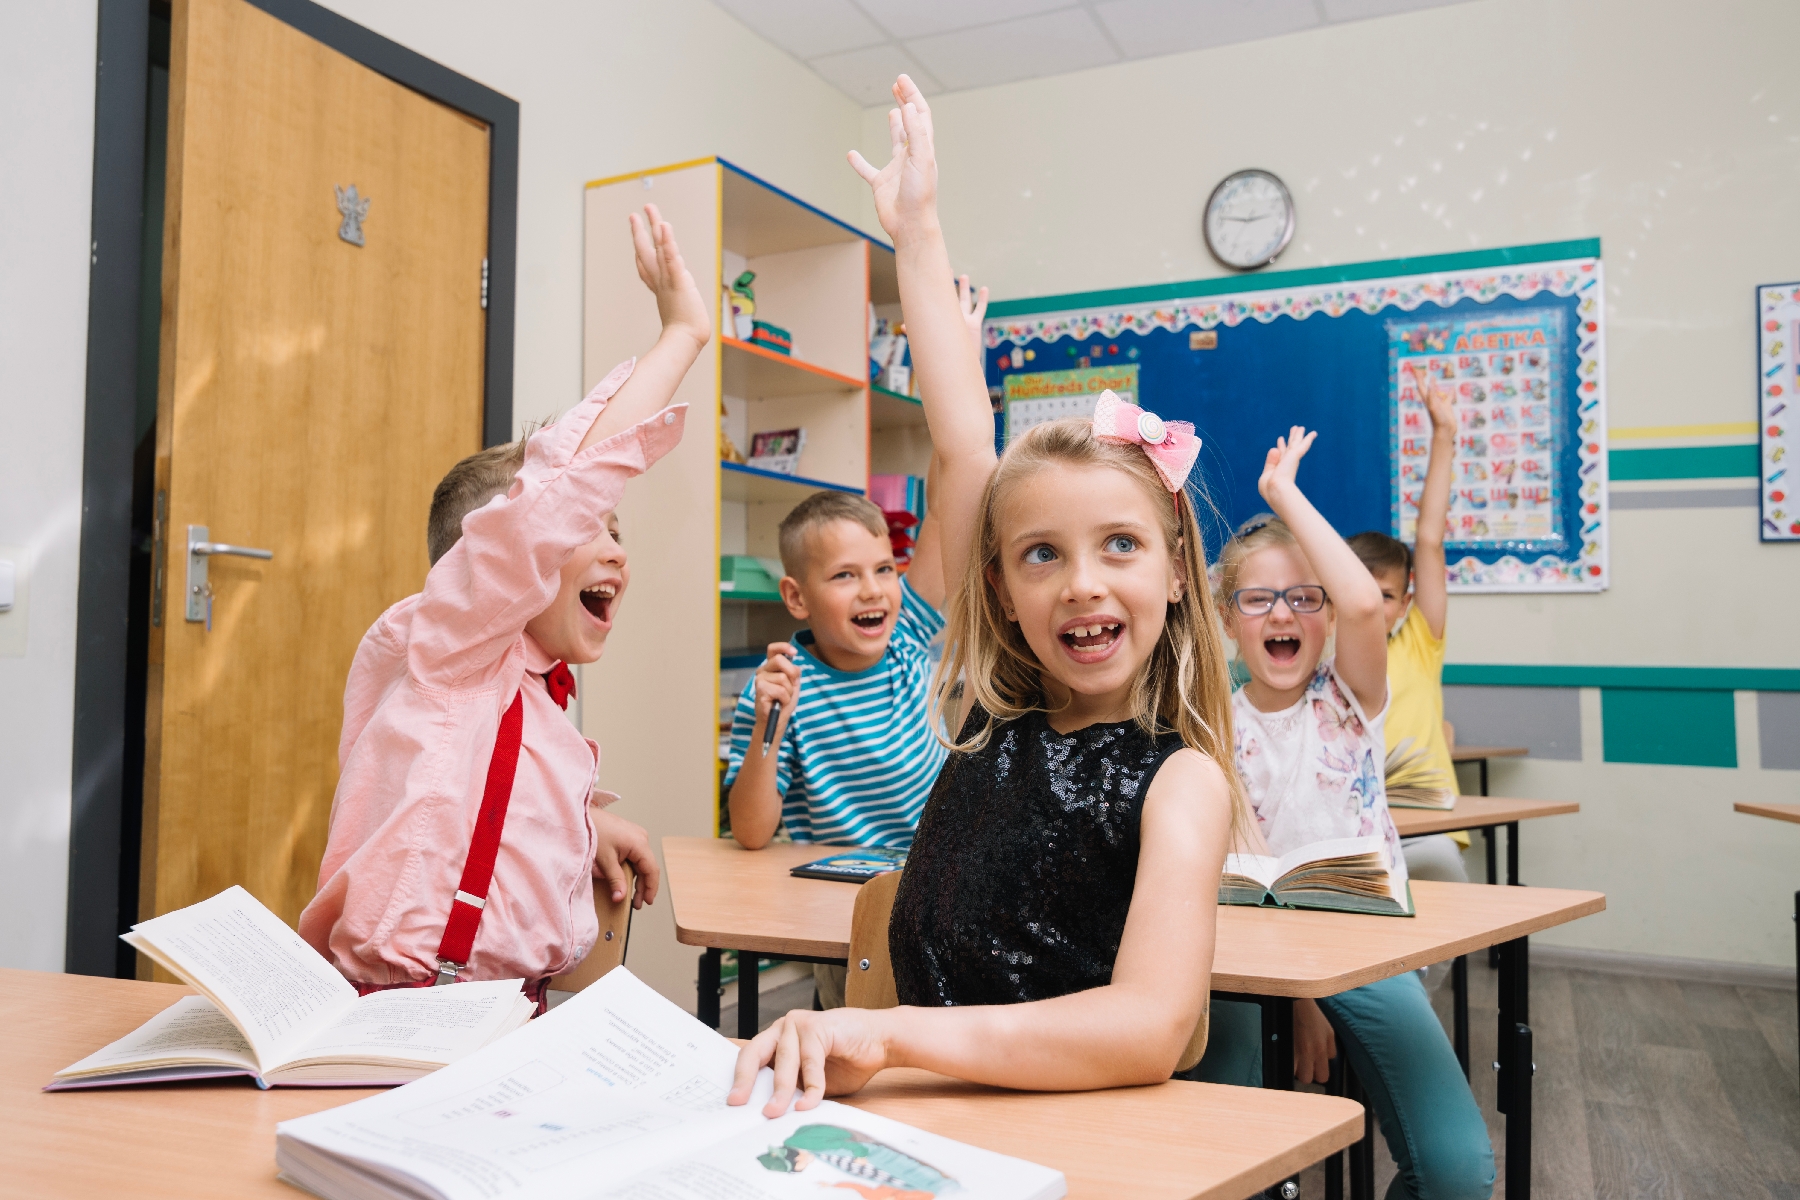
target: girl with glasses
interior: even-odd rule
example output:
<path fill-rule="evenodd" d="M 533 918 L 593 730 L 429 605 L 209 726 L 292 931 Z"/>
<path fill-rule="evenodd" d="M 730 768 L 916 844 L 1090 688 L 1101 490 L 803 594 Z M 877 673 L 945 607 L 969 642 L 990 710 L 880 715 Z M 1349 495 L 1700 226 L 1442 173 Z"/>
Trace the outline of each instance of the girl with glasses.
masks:
<path fill-rule="evenodd" d="M 1384 794 L 1384 722 L 1388 701 L 1386 628 L 1381 590 L 1363 564 L 1297 486 L 1296 471 L 1317 435 L 1296 426 L 1269 451 L 1257 487 L 1276 515 L 1249 521 L 1220 554 L 1220 599 L 1227 631 L 1250 678 L 1232 700 L 1236 760 L 1260 832 L 1274 855 L 1326 839 L 1377 835 L 1385 841 L 1392 870 L 1404 877 L 1405 863 Z M 1294 1002 L 1296 1078 L 1322 1084 L 1341 1045 L 1363 1085 L 1399 1170 L 1388 1197 L 1442 1200 L 1488 1197 L 1495 1169 L 1485 1124 L 1417 973 L 1409 972 L 1332 997 Z M 1212 1041 L 1196 1075 L 1205 1081 L 1255 1085 L 1260 1081 L 1259 1014 L 1252 1005 L 1221 1002 L 1214 1006 Z"/>

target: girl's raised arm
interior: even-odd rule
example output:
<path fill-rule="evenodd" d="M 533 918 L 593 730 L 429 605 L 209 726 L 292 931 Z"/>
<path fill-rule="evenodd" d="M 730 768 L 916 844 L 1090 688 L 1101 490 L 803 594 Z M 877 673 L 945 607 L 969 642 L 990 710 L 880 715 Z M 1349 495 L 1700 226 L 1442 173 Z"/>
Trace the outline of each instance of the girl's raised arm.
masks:
<path fill-rule="evenodd" d="M 1425 369 L 1414 369 L 1415 382 L 1427 407 L 1434 431 L 1428 467 L 1419 502 L 1414 551 L 1414 601 L 1434 638 L 1443 638 L 1446 629 L 1447 595 L 1445 537 L 1452 477 L 1451 469 L 1456 447 L 1457 423 L 1450 391 L 1434 382 Z"/>
<path fill-rule="evenodd" d="M 893 157 L 880 171 L 852 150 L 849 162 L 871 187 L 879 220 L 895 244 L 899 285 L 914 369 L 939 466 L 936 503 L 946 592 L 953 597 L 962 584 L 981 496 L 995 465 L 992 417 L 980 364 L 969 352 L 969 339 L 936 209 L 936 167 L 929 105 L 909 76 L 900 75 L 892 90 L 900 107 L 889 114 Z"/>
<path fill-rule="evenodd" d="M 1385 706 L 1387 691 L 1387 654 L 1382 597 L 1378 584 L 1338 533 L 1303 494 L 1296 482 L 1297 468 L 1318 434 L 1295 425 L 1268 453 L 1258 485 L 1259 493 L 1295 535 L 1301 549 L 1328 594 L 1335 613 L 1336 667 L 1366 713 L 1372 715 Z"/>

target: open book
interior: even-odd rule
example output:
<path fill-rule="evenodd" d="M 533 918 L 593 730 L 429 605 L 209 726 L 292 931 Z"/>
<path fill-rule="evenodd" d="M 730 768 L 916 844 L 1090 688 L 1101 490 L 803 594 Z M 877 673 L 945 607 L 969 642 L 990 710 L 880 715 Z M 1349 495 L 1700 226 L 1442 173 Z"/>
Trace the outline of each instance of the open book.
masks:
<path fill-rule="evenodd" d="M 1227 855 L 1219 891 L 1219 903 L 1322 909 L 1405 916 L 1415 915 L 1404 862 L 1390 863 L 1384 838 L 1372 836 L 1322 841 L 1302 846 L 1279 857 L 1241 854 Z"/>
<path fill-rule="evenodd" d="M 507 1034 L 528 1021 L 536 1005 L 520 991 L 521 980 L 462 983 L 452 986 L 384 991 L 361 997 L 330 963 L 242 887 L 234 886 L 203 902 L 136 925 L 123 939 L 203 994 L 185 997 L 130 1034 L 56 1074 L 51 1090 L 247 1075 L 263 1086 L 379 1086 L 415 1080 Z"/>
<path fill-rule="evenodd" d="M 1065 1178 L 1056 1170 L 973 1147 L 832 1101 L 770 1121 L 760 1112 L 773 1090 L 772 1073 L 762 1071 L 747 1105 L 726 1106 L 737 1048 L 621 968 L 615 970 L 513 1036 L 400 1089 L 279 1124 L 276 1156 L 282 1179 L 328 1200 L 465 1200 L 563 1196 L 627 1200 L 854 1200 L 858 1197 L 966 1197 L 970 1200 L 1053 1200 L 1066 1194 Z"/>
<path fill-rule="evenodd" d="M 1410 737 L 1403 739 L 1388 752 L 1384 768 L 1386 800 L 1389 806 L 1449 810 L 1455 809 L 1458 794 L 1455 777 L 1446 778 L 1441 769 L 1431 763 L 1427 747 L 1421 746 Z"/>

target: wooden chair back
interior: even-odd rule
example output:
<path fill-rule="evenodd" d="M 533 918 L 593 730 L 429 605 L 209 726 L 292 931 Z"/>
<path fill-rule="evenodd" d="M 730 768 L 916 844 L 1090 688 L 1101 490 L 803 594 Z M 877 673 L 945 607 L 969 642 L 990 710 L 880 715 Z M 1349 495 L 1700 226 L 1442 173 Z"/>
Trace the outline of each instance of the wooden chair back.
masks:
<path fill-rule="evenodd" d="M 635 885 L 635 875 L 627 869 L 626 899 L 614 904 L 603 882 L 597 879 L 594 891 L 594 905 L 599 924 L 599 932 L 595 944 L 584 959 L 571 972 L 551 978 L 550 989 L 561 991 L 580 991 L 624 962 L 632 912 L 631 899 Z"/>
<path fill-rule="evenodd" d="M 902 872 L 891 872 L 877 877 L 862 885 L 854 905 L 845 997 L 847 1006 L 870 1009 L 894 1007 L 899 1004 L 888 944 L 888 927 Z M 1186 1071 L 1196 1065 L 1204 1054 L 1209 1032 L 1210 996 L 1204 1002 L 1199 1019 L 1177 1066 L 1177 1071 Z"/>

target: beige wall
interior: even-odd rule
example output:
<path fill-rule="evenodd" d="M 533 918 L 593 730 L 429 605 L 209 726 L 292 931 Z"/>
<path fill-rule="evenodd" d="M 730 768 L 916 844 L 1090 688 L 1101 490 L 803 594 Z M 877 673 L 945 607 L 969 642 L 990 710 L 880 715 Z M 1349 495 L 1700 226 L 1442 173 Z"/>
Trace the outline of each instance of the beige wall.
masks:
<path fill-rule="evenodd" d="M 1280 269 L 1599 236 L 1607 268 L 1609 424 L 1624 427 L 1754 422 L 1752 287 L 1800 277 L 1800 86 L 1789 59 L 1800 38 L 1800 8 L 1783 0 L 1731 0 L 1704 6 L 1624 0 L 1481 0 L 1467 4 L 934 99 L 944 221 L 954 260 L 1005 299 L 1222 276 L 1199 237 L 1199 211 L 1214 183 L 1236 168 L 1259 166 L 1280 174 L 1296 194 L 1297 232 Z M 1730 799 L 1796 799 L 1800 775 L 1746 765 L 1734 771 L 1603 764 L 1596 694 L 1591 696 L 1585 762 L 1496 765 L 1495 793 L 1580 798 L 1588 811 L 1526 830 L 1525 872 L 1532 883 L 1605 888 L 1612 911 L 1544 939 L 1664 955 L 1791 965 L 1800 831 L 1730 813 Z M 1800 571 L 1796 547 L 1759 545 L 1753 508 L 1614 512 L 1611 591 L 1595 596 L 1468 596 L 1453 601 L 1449 657 L 1464 662 L 1800 667 L 1790 596 Z M 886 161 L 885 111 L 864 112 L 864 154 Z M 1753 730 L 1754 697 L 1739 695 L 1739 750 Z"/>

